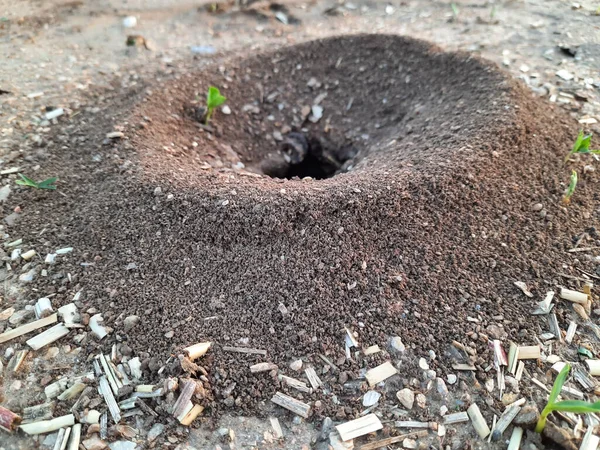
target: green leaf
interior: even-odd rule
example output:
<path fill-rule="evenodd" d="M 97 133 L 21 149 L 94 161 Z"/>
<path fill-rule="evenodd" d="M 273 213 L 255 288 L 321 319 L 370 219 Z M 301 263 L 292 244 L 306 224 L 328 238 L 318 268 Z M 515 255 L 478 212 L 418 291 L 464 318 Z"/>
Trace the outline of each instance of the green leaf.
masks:
<path fill-rule="evenodd" d="M 53 184 L 57 181 L 56 177 L 49 178 L 43 181 L 38 183 L 24 175 L 19 173 L 18 175 L 21 177 L 21 180 L 16 180 L 15 182 L 20 185 L 25 186 L 31 187 L 39 189 L 43 189 L 56 190 L 56 186 Z"/>
<path fill-rule="evenodd" d="M 210 85 L 207 97 L 207 109 L 213 109 L 221 105 L 226 101 L 226 97 L 221 95 L 219 89 Z"/>
<path fill-rule="evenodd" d="M 600 412 L 600 401 L 593 403 L 577 400 L 566 400 L 557 402 L 552 405 L 552 410 L 555 411 L 567 412 L 576 413 L 596 413 Z"/>
<path fill-rule="evenodd" d="M 57 187 L 53 184 L 57 181 L 57 177 L 52 177 L 38 183 L 38 188 L 42 189 L 46 189 L 55 190 L 56 188 Z"/>
<path fill-rule="evenodd" d="M 23 179 L 21 180 L 16 180 L 16 183 L 20 185 L 32 187 L 36 188 L 39 186 L 38 185 L 35 181 L 20 173 L 18 175 Z"/>
<path fill-rule="evenodd" d="M 572 170 L 570 181 L 567 191 L 564 196 L 564 199 L 567 204 L 574 193 L 578 182 L 578 176 L 576 171 Z"/>
<path fill-rule="evenodd" d="M 565 159 L 566 163 L 572 155 L 576 153 L 589 153 L 591 144 L 592 134 L 585 135 L 581 129 L 573 146 L 573 147 Z"/>
<path fill-rule="evenodd" d="M 552 389 L 550 393 L 548 401 L 548 405 L 553 404 L 556 400 L 561 391 L 563 386 L 566 381 L 569 372 L 571 368 L 570 364 L 566 364 L 563 368 L 559 373 L 556 378 Z"/>

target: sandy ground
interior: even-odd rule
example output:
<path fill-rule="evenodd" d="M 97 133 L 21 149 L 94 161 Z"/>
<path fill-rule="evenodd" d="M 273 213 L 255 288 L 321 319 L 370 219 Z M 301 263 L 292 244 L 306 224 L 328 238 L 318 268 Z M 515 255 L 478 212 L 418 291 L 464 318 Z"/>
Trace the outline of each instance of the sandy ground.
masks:
<path fill-rule="evenodd" d="M 429 40 L 447 49 L 461 49 L 481 55 L 497 63 L 532 87 L 539 94 L 561 104 L 577 119 L 588 123 L 591 130 L 597 129 L 593 119 L 600 120 L 598 97 L 600 58 L 599 16 L 595 15 L 596 2 L 582 0 L 576 8 L 570 1 L 457 1 L 458 14 L 454 13 L 449 2 L 423 1 L 285 2 L 300 24 L 286 25 L 275 19 L 231 11 L 218 15 L 208 13 L 201 2 L 155 1 L 118 2 L 101 0 L 92 2 L 31 1 L 11 2 L 0 0 L 0 89 L 10 92 L 0 96 L 0 150 L 3 160 L 2 169 L 16 165 L 31 152 L 36 139 L 31 118 L 46 106 L 63 107 L 75 115 L 82 100 L 89 105 L 88 92 L 94 87 L 107 87 L 114 83 L 123 86 L 133 86 L 142 81 L 160 80 L 179 70 L 199 67 L 234 53 L 248 53 L 332 35 L 365 32 L 382 32 L 408 35 Z M 261 448 L 269 448 L 264 442 L 264 432 L 270 428 L 267 421 L 247 419 L 251 425 L 238 423 L 244 419 L 225 417 L 222 426 L 237 430 L 236 443 L 263 442 Z M 309 425 L 292 426 L 298 440 L 286 448 L 301 448 L 309 443 L 314 432 Z M 125 41 L 128 34 L 140 34 L 147 40 L 150 49 L 126 47 Z M 190 440 L 191 445 L 202 448 L 206 432 L 198 431 Z M 133 29 L 123 28 L 123 17 L 135 15 L 139 24 Z M 568 81 L 556 75 L 561 69 L 574 76 Z M 6 441 L 0 444 L 6 448 L 16 446 L 17 442 Z M 215 55 L 206 55 L 206 47 L 214 49 Z M 223 438 L 213 433 L 213 442 Z M 335 14 L 324 14 L 335 6 Z M 575 98 L 583 90 L 584 97 Z M 20 442 L 25 449 L 29 443 Z"/>

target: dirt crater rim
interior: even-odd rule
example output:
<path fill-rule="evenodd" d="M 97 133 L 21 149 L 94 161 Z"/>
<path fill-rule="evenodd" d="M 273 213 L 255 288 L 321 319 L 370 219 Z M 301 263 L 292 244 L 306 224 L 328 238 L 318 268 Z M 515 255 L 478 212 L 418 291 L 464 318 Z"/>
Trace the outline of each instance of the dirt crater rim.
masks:
<path fill-rule="evenodd" d="M 166 83 L 139 108 L 138 112 L 153 123 L 138 134 L 137 142 L 143 164 L 150 173 L 174 178 L 193 188 L 199 174 L 208 169 L 243 171 L 264 176 L 249 178 L 255 184 L 269 187 L 285 178 L 298 181 L 306 177 L 320 179 L 320 183 L 339 185 L 355 183 L 367 173 L 376 178 L 386 173 L 423 171 L 431 173 L 444 170 L 488 150 L 485 146 L 472 145 L 514 120 L 513 92 L 505 74 L 495 66 L 466 53 L 448 53 L 431 44 L 410 38 L 391 35 L 353 35 L 317 40 L 246 58 L 236 58 Z M 301 134 L 337 151 L 352 148 L 352 154 L 338 160 L 324 172 L 320 164 L 309 164 L 307 170 L 289 165 L 281 146 L 293 134 Z M 229 114 L 217 111 L 208 127 L 200 125 L 188 111 L 204 102 L 205 93 L 210 85 L 217 86 L 226 97 Z"/>

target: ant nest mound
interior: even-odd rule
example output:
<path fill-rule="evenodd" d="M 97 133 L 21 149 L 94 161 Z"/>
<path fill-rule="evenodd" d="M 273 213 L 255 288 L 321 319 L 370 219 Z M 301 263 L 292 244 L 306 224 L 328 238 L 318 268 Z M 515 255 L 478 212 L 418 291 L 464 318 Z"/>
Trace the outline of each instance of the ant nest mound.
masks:
<path fill-rule="evenodd" d="M 358 35 L 310 42 L 257 56 L 234 59 L 164 83 L 138 107 L 130 123 L 142 124 L 133 140 L 142 168 L 142 180 L 121 193 L 117 200 L 121 219 L 104 224 L 117 241 L 128 235 L 135 253 L 144 255 L 144 277 L 129 279 L 114 301 L 123 313 L 145 318 L 128 336 L 128 345 L 167 356 L 175 343 L 215 342 L 210 373 L 223 369 L 229 378 L 216 380 L 217 391 L 236 381 L 236 405 L 255 409 L 258 391 L 266 399 L 275 392 L 275 385 L 247 375 L 247 367 L 220 347 L 242 344 L 268 351 L 269 361 L 285 368 L 297 356 L 321 368 L 319 354 L 325 354 L 346 373 L 360 373 L 360 361 L 344 358 L 343 327 L 354 329 L 361 345 L 386 347 L 389 337 L 400 335 L 407 348 L 446 354 L 453 339 L 464 340 L 466 332 L 480 333 L 502 313 L 505 334 L 521 340 L 535 339 L 535 330 L 519 326 L 532 307 L 513 286 L 516 280 L 527 281 L 530 288 L 542 290 L 541 280 L 550 280 L 563 270 L 564 248 L 571 240 L 571 230 L 588 228 L 584 217 L 594 211 L 595 173 L 587 173 L 568 209 L 559 206 L 570 173 L 562 161 L 579 126 L 561 110 L 537 98 L 495 66 L 465 53 L 448 53 L 421 41 L 389 35 Z M 204 102 L 209 86 L 216 86 L 227 100 L 204 125 Z M 437 361 L 439 373 L 451 368 L 451 357 Z M 421 375 L 418 367 L 407 366 L 406 377 Z M 336 405 L 326 403 L 323 414 L 335 413 Z M 171 197 L 152 195 L 156 185 Z M 488 351 L 486 342 L 476 341 L 482 355 Z M 161 336 L 171 329 L 175 334 L 170 341 Z M 530 208 L 543 201 L 543 212 Z M 474 325 L 466 317 L 479 317 Z"/>

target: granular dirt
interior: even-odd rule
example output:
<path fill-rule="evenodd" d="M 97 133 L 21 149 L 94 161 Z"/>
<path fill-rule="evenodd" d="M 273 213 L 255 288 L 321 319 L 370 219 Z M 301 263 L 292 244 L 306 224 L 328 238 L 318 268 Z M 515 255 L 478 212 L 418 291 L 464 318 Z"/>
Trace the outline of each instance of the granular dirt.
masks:
<path fill-rule="evenodd" d="M 536 98 L 495 66 L 465 53 L 445 53 L 423 42 L 397 36 L 361 35 L 315 41 L 265 55 L 230 61 L 201 72 L 185 75 L 116 100 L 116 110 L 127 115 L 126 141 L 101 144 L 110 122 L 124 116 L 107 111 L 103 117 L 88 115 L 44 167 L 49 170 L 63 166 L 79 169 L 61 177 L 63 198 L 45 193 L 25 193 L 38 198 L 38 212 L 26 211 L 14 235 L 36 214 L 47 215 L 56 226 L 47 228 L 79 252 L 67 269 L 84 290 L 85 302 L 101 311 L 116 336 L 144 358 L 146 371 L 158 370 L 170 354 L 183 346 L 210 339 L 215 346 L 201 362 L 210 374 L 215 401 L 212 411 L 252 412 L 278 388 L 272 374 L 249 374 L 248 365 L 267 360 L 286 368 L 297 357 L 322 368 L 318 353 L 326 356 L 340 368 L 321 375 L 339 397 L 350 395 L 341 385 L 360 376 L 364 361 L 344 357 L 344 325 L 357 332 L 360 345 L 386 347 L 391 336 L 399 335 L 409 349 L 402 362 L 404 378 L 420 374 L 416 361 L 433 349 L 440 357 L 430 364 L 439 374 L 452 372 L 451 362 L 462 361 L 450 348 L 453 339 L 478 348 L 478 371 L 491 359 L 487 349 L 486 327 L 499 322 L 511 338 L 534 343 L 538 330 L 532 327 L 529 314 L 533 304 L 512 283 L 523 280 L 538 297 L 558 284 L 566 250 L 573 244 L 569 231 L 583 230 L 598 218 L 593 206 L 599 181 L 594 173 L 584 173 L 569 208 L 560 205 L 571 168 L 562 161 L 578 130 L 577 123 L 555 107 Z M 339 146 L 351 144 L 359 151 L 349 171 L 324 180 L 283 180 L 261 175 L 261 163 L 277 154 L 279 137 L 292 130 L 326 137 Z M 233 114 L 217 112 L 208 127 L 199 125 L 189 111 L 202 100 L 209 85 L 218 86 Z M 222 351 L 224 346 L 245 346 L 267 350 L 267 357 Z M 338 418 L 353 412 L 339 409 L 331 396 L 316 414 L 337 412 Z M 318 99 L 324 116 L 314 124 L 306 112 Z M 123 318 L 136 314 L 142 321 L 124 334 Z M 71 301 L 56 281 L 57 304 Z M 543 202 L 543 215 L 531 207 Z"/>

